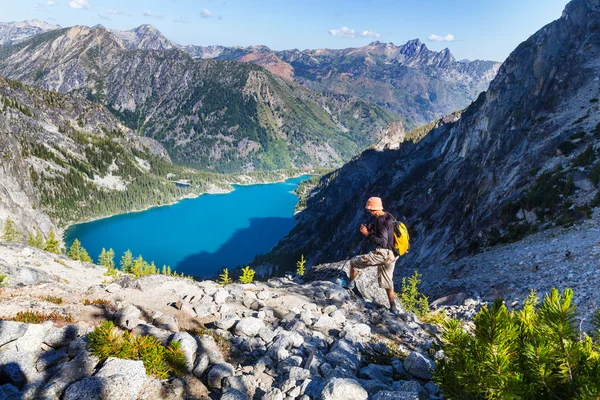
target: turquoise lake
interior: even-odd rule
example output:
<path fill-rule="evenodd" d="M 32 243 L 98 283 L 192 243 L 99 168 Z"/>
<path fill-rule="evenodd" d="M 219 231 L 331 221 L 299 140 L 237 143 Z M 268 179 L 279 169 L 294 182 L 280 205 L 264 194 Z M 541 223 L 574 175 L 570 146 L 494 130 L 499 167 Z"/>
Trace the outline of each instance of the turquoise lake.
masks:
<path fill-rule="evenodd" d="M 206 194 L 193 199 L 185 199 L 173 205 L 156 207 L 143 211 L 119 215 L 69 227 L 65 233 L 65 241 L 68 247 L 77 238 L 96 262 L 102 248 L 114 248 L 116 265 L 126 250 L 131 250 L 134 257 L 141 255 L 148 262 L 154 261 L 157 266 L 169 265 L 178 272 L 197 277 L 212 277 L 223 267 L 230 268 L 244 266 L 256 256 L 267 252 L 294 227 L 294 209 L 298 199 L 292 192 L 300 182 L 310 177 L 303 176 L 280 183 L 251 185 L 234 185 L 234 191 L 226 194 Z"/>

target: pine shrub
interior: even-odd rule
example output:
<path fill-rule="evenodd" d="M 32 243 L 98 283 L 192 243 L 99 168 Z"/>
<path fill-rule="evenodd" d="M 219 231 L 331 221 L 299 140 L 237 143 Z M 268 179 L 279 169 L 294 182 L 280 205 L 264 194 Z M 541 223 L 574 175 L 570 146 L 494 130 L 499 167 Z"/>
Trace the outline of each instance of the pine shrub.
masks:
<path fill-rule="evenodd" d="M 110 321 L 106 321 L 88 335 L 88 349 L 103 362 L 110 357 L 143 361 L 146 372 L 160 379 L 166 379 L 171 375 L 180 376 L 186 374 L 186 364 L 185 357 L 179 342 L 173 340 L 168 347 L 163 346 L 157 339 L 151 336 L 136 335 L 128 331 L 119 332 Z"/>
<path fill-rule="evenodd" d="M 7 282 L 6 281 L 7 276 L 3 274 L 0 274 L 0 287 L 5 286 Z"/>
<path fill-rule="evenodd" d="M 596 316 L 596 326 L 595 339 L 577 331 L 576 310 L 572 303 L 573 291 L 567 288 L 562 295 L 553 288 L 540 305 L 534 291 L 526 300 L 522 310 L 509 312 L 501 299 L 497 299 L 491 307 L 484 306 L 474 319 L 474 333 L 467 332 L 456 319 L 445 321 L 442 347 L 445 355 L 438 363 L 435 379 L 447 399 L 598 399 L 600 395 L 600 348 L 598 340 L 600 329 L 600 312 Z"/>
<path fill-rule="evenodd" d="M 401 292 L 396 294 L 400 299 L 402 305 L 406 311 L 411 312 L 419 316 L 423 316 L 430 312 L 430 309 L 428 301 L 428 297 L 419 292 L 418 287 L 421 282 L 420 278 L 422 275 L 415 270 L 413 275 L 408 280 L 403 276 L 402 281 Z"/>
<path fill-rule="evenodd" d="M 220 278 L 218 281 L 219 284 L 224 285 L 230 284 L 232 283 L 232 279 L 229 277 L 229 273 L 227 268 L 226 267 L 220 275 L 219 274 Z"/>
<path fill-rule="evenodd" d="M 68 251 L 67 256 L 74 260 L 78 260 L 84 262 L 93 262 L 87 251 L 81 244 L 79 240 L 75 239 Z"/>
<path fill-rule="evenodd" d="M 44 248 L 45 251 L 57 254 L 61 253 L 60 252 L 60 244 L 58 240 L 56 238 L 56 234 L 53 228 L 49 233 Z"/>
<path fill-rule="evenodd" d="M 305 265 L 306 261 L 304 258 L 303 253 L 300 260 L 296 262 L 297 266 L 297 270 L 296 271 L 297 275 L 302 276 L 304 276 L 305 272 Z"/>
<path fill-rule="evenodd" d="M 255 271 L 248 266 L 247 266 L 243 268 L 242 269 L 242 274 L 239 279 L 242 283 L 247 284 L 252 283 L 254 279 L 255 273 Z"/>
<path fill-rule="evenodd" d="M 2 234 L 2 240 L 9 242 L 17 242 L 22 239 L 23 233 L 17 229 L 14 221 L 10 217 L 9 216 L 5 222 Z"/>
<path fill-rule="evenodd" d="M 115 279 L 118 273 L 115 266 L 114 257 L 114 251 L 111 247 L 107 252 L 105 248 L 102 248 L 101 252 L 99 256 L 99 262 L 98 260 L 99 265 L 103 266 L 107 268 L 107 270 L 104 274 L 105 276 L 109 276 Z"/>
<path fill-rule="evenodd" d="M 40 231 L 36 229 L 36 234 L 34 235 L 30 233 L 28 237 L 28 240 L 27 244 L 34 247 L 41 249 L 45 248 L 44 236 L 43 235 Z"/>

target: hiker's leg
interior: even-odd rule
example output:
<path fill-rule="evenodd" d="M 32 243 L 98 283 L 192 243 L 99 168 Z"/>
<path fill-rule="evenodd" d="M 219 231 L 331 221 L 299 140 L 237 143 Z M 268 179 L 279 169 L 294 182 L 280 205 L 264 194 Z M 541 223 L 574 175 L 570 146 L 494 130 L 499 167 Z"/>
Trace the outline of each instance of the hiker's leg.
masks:
<path fill-rule="evenodd" d="M 349 276 L 350 281 L 354 281 L 355 280 L 359 273 L 359 272 L 351 263 L 350 267 Z"/>
<path fill-rule="evenodd" d="M 390 309 L 391 311 L 395 311 L 397 309 L 396 307 L 395 300 L 395 296 L 393 288 L 387 288 L 385 290 L 387 294 L 390 305 Z"/>

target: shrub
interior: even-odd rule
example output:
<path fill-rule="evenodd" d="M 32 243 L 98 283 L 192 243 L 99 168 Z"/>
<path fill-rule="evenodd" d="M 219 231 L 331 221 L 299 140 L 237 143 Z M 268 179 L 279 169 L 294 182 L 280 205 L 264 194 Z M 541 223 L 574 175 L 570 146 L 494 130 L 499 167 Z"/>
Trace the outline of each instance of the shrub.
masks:
<path fill-rule="evenodd" d="M 405 310 L 420 316 L 427 314 L 430 310 L 427 297 L 419 292 L 418 287 L 421 281 L 419 277 L 423 276 L 415 270 L 413 275 L 407 280 L 405 276 L 402 279 L 401 293 L 397 294 Z"/>
<path fill-rule="evenodd" d="M 179 342 L 173 340 L 168 347 L 164 347 L 157 339 L 151 336 L 135 335 L 127 331 L 120 333 L 114 326 L 112 322 L 106 321 L 88 335 L 88 348 L 102 362 L 111 357 L 143 361 L 146 372 L 155 376 L 160 379 L 165 379 L 172 375 L 180 376 L 186 373 L 186 364 L 185 357 Z"/>
<path fill-rule="evenodd" d="M 255 271 L 248 266 L 246 266 L 246 267 L 242 269 L 242 276 L 240 276 L 240 281 L 245 284 L 248 284 L 253 282 L 255 274 Z"/>
<path fill-rule="evenodd" d="M 59 304 L 57 305 L 63 304 L 64 301 L 63 298 L 49 295 L 49 296 L 42 297 L 42 300 L 56 304 Z"/>
<path fill-rule="evenodd" d="M 6 280 L 7 276 L 3 274 L 0 274 L 0 287 L 4 286 L 6 284 Z"/>
<path fill-rule="evenodd" d="M 579 167 L 584 167 L 590 164 L 594 161 L 596 157 L 594 149 L 592 144 L 589 144 L 587 148 L 574 159 L 573 164 L 574 166 Z"/>
<path fill-rule="evenodd" d="M 44 237 L 42 233 L 38 230 L 36 228 L 36 235 L 30 234 L 32 233 L 29 234 L 27 244 L 34 247 L 41 249 L 45 249 Z"/>
<path fill-rule="evenodd" d="M 44 249 L 45 251 L 57 254 L 61 253 L 60 252 L 60 244 L 58 240 L 56 239 L 56 235 L 54 229 L 51 229 L 51 230 L 48 235 Z"/>
<path fill-rule="evenodd" d="M 103 266 L 107 268 L 107 270 L 104 274 L 105 276 L 109 276 L 113 278 L 113 279 L 117 277 L 117 269 L 115 268 L 114 255 L 114 251 L 111 247 L 107 252 L 103 247 L 98 260 L 99 265 Z"/>
<path fill-rule="evenodd" d="M 597 162 L 590 173 L 590 179 L 593 183 L 594 185 L 598 185 L 598 184 L 600 181 L 600 162 Z"/>
<path fill-rule="evenodd" d="M 68 257 L 74 260 L 78 260 L 84 262 L 92 262 L 91 258 L 84 247 L 83 247 L 78 239 L 75 239 L 70 248 L 67 254 Z"/>
<path fill-rule="evenodd" d="M 218 281 L 219 284 L 224 285 L 230 284 L 232 283 L 232 279 L 229 277 L 229 273 L 227 268 L 226 267 L 220 275 L 219 274 L 220 278 Z"/>
<path fill-rule="evenodd" d="M 103 299 L 93 299 L 95 300 L 84 299 L 82 302 L 83 305 L 89 306 L 91 305 L 103 307 L 109 306 L 112 304 L 109 300 Z"/>
<path fill-rule="evenodd" d="M 300 260 L 296 262 L 297 268 L 296 272 L 299 276 L 303 276 L 305 273 L 305 265 L 306 261 L 304 258 L 303 253 Z"/>
<path fill-rule="evenodd" d="M 16 225 L 12 219 L 8 217 L 5 222 L 2 234 L 2 239 L 8 242 L 18 242 L 23 237 L 23 233 L 16 228 Z"/>
<path fill-rule="evenodd" d="M 572 301 L 573 291 L 567 288 L 561 295 L 555 288 L 546 296 L 540 306 L 534 292 L 526 299 L 522 310 L 509 312 L 501 299 L 497 299 L 491 307 L 484 306 L 474 319 L 474 330 L 472 334 L 467 332 L 456 319 L 445 322 L 442 347 L 446 356 L 438 362 L 435 380 L 447 398 L 462 399 L 494 398 L 559 399 L 595 399 L 600 391 L 600 347 L 598 341 L 586 335 L 579 336 L 575 319 L 576 311 Z M 595 320 L 600 323 L 600 313 Z"/>
<path fill-rule="evenodd" d="M 0 319 L 26 323 L 39 324 L 48 321 L 63 323 L 74 323 L 74 318 L 70 315 L 65 315 L 59 314 L 55 312 L 50 313 L 46 313 L 33 311 L 23 311 L 18 313 L 13 317 L 4 317 Z"/>

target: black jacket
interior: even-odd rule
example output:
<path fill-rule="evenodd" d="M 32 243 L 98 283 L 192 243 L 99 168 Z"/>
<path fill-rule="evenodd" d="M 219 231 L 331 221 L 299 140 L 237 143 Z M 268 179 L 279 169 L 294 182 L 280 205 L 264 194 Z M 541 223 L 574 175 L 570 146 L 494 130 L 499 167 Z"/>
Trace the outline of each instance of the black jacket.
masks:
<path fill-rule="evenodd" d="M 392 250 L 394 242 L 394 219 L 389 213 L 385 213 L 384 215 L 378 218 L 367 238 L 377 245 L 377 247 L 388 249 Z"/>

